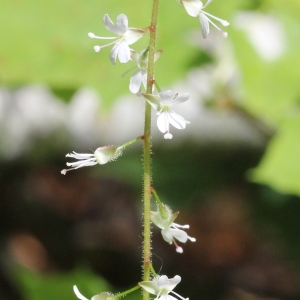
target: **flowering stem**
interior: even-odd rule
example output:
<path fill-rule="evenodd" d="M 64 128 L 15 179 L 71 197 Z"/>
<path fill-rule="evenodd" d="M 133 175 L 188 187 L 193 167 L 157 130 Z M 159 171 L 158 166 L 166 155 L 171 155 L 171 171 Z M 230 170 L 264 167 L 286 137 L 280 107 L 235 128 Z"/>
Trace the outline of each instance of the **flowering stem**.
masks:
<path fill-rule="evenodd" d="M 144 196 L 143 200 L 144 202 L 144 218 L 143 223 L 144 227 L 143 236 L 144 236 L 143 247 L 144 262 L 143 265 L 143 281 L 150 281 L 151 251 L 151 228 L 150 219 L 151 197 L 151 159 L 150 155 L 151 151 L 151 105 L 145 100 L 145 109 L 144 132 L 143 140 L 144 144 L 143 152 L 144 166 L 144 188 L 143 192 Z M 156 30 L 159 4 L 159 0 L 153 0 L 152 13 L 150 29 L 150 38 L 149 47 L 147 77 L 147 93 L 150 94 L 152 93 L 152 88 L 154 81 L 154 66 L 155 60 L 154 60 L 156 37 Z M 143 300 L 149 300 L 149 293 L 143 288 Z"/>

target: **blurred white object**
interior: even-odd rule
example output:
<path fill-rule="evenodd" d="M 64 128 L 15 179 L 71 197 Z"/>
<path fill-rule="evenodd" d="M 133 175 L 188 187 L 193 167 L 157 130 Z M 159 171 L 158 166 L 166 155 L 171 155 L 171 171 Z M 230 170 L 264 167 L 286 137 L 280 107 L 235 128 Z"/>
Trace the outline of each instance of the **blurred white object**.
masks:
<path fill-rule="evenodd" d="M 281 57 L 284 53 L 286 49 L 286 42 L 283 28 L 279 20 L 272 16 L 260 13 L 254 12 L 241 12 L 237 14 L 235 19 L 234 24 L 238 29 L 244 30 L 250 43 L 263 60 L 268 61 L 274 61 Z"/>
<path fill-rule="evenodd" d="M 37 139 L 50 133 L 62 126 L 65 116 L 65 106 L 63 102 L 59 101 L 52 95 L 48 89 L 43 86 L 34 85 L 36 86 L 28 86 L 15 90 L 10 90 L 0 87 L 0 151 L 3 156 L 9 159 L 26 152 L 32 143 L 32 139 Z"/>
<path fill-rule="evenodd" d="M 47 142 L 47 145 L 57 145 L 65 151 L 75 150 L 77 152 L 91 153 L 97 148 L 104 145 L 121 144 L 143 134 L 143 123 L 145 99 L 128 94 L 117 99 L 109 112 L 104 113 L 100 111 L 101 102 L 97 93 L 89 88 L 83 88 L 77 91 L 69 103 L 66 103 L 54 96 L 52 92 L 47 87 L 40 85 L 32 85 L 13 90 L 0 88 L 0 157 L 7 159 L 13 159 L 28 152 L 34 147 L 41 147 L 43 142 Z M 242 117 L 234 112 L 223 112 L 207 109 L 204 104 L 207 100 L 215 98 L 218 85 L 236 88 L 238 84 L 235 79 L 236 73 L 233 66 L 221 76 L 217 75 L 228 65 L 220 63 L 218 68 L 209 65 L 189 71 L 185 79 L 173 85 L 172 89 L 180 94 L 186 91 L 190 93 L 190 101 L 181 105 L 177 111 L 190 121 L 191 125 L 186 129 L 184 134 L 180 131 L 175 131 L 173 141 L 165 141 L 155 125 L 157 114 L 153 111 L 152 131 L 154 143 L 162 143 L 167 147 L 173 147 L 181 144 L 188 140 L 196 143 L 241 144 L 250 146 L 259 147 L 264 143 L 264 139 L 257 130 Z M 137 142 L 133 147 L 140 146 Z"/>

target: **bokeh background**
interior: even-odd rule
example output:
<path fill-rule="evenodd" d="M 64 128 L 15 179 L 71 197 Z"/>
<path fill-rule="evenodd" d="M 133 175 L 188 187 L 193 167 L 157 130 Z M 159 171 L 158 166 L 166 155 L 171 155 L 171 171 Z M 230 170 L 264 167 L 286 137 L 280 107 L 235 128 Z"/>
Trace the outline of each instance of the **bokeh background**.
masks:
<path fill-rule="evenodd" d="M 175 110 L 192 123 L 183 131 L 173 130 L 174 139 L 165 141 L 153 122 L 153 183 L 163 201 L 171 205 L 174 211 L 180 210 L 178 223 L 192 225 L 189 234 L 197 238 L 197 242 L 184 245 L 184 254 L 178 255 L 173 247 L 163 242 L 159 231 L 153 230 L 153 262 L 156 268 L 170 277 L 180 273 L 182 280 L 176 291 L 185 297 L 209 300 L 300 299 L 300 70 L 300 2 L 296 0 L 215 0 L 208 6 L 207 11 L 230 22 L 227 40 L 213 27 L 207 40 L 202 40 L 199 20 L 189 16 L 176 0 L 162 0 L 159 18 L 157 49 L 165 51 L 157 63 L 156 80 L 162 88 L 191 94 L 190 100 Z M 103 36 L 110 35 L 101 22 L 105 12 L 114 20 L 119 13 L 126 13 L 131 27 L 148 27 L 150 20 L 151 1 L 131 0 L 69 0 L 59 1 L 15 0 L 2 2 L 0 13 L 0 277 L 0 298 L 5 300 L 76 299 L 72 289 L 74 283 L 88 299 L 102 291 L 121 291 L 132 286 L 140 280 L 141 253 L 141 205 L 142 161 L 141 144 L 136 144 L 127 149 L 121 158 L 111 164 L 82 169 L 62 176 L 59 171 L 65 167 L 65 154 L 74 151 L 86 153 L 102 145 L 123 143 L 141 134 L 143 125 L 143 99 L 130 94 L 128 88 L 130 73 L 122 76 L 133 64 L 111 66 L 108 47 L 95 54 L 93 47 L 98 41 L 87 38 L 88 31 Z M 146 48 L 148 36 L 134 45 L 135 50 Z M 139 299 L 141 295 L 137 292 L 126 299 Z"/>

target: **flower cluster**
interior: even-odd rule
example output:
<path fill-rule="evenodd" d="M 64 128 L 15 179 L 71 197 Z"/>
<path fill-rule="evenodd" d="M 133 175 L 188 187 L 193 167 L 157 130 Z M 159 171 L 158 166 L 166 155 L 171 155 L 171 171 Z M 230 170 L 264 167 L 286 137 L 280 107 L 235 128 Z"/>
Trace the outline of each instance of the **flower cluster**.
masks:
<path fill-rule="evenodd" d="M 184 130 L 189 122 L 180 115 L 173 111 L 173 107 L 187 101 L 191 95 L 187 93 L 180 95 L 169 90 L 161 90 L 153 75 L 153 65 L 161 55 L 163 51 L 155 51 L 155 36 L 156 24 L 155 17 L 152 18 L 151 26 L 144 28 L 129 27 L 127 15 L 123 14 L 118 15 L 115 24 L 106 13 L 103 18 L 103 23 L 106 29 L 115 35 L 108 37 L 98 36 L 91 32 L 87 34 L 90 38 L 104 40 L 112 40 L 108 44 L 94 46 L 94 50 L 98 52 L 105 47 L 112 46 L 109 57 L 112 64 L 116 64 L 117 60 L 121 63 L 133 61 L 137 69 L 130 78 L 129 87 L 130 92 L 143 97 L 146 103 L 145 124 L 144 134 L 120 146 L 106 146 L 97 148 L 93 153 L 81 153 L 73 152 L 65 155 L 77 161 L 67 163 L 68 168 L 61 171 L 64 176 L 68 171 L 98 164 L 102 165 L 117 159 L 126 147 L 139 140 L 144 140 L 144 164 L 144 174 L 149 174 L 151 169 L 150 156 L 151 149 L 149 142 L 151 138 L 150 132 L 151 112 L 152 108 L 157 111 L 157 127 L 164 135 L 165 140 L 174 138 L 170 131 L 170 125 L 180 130 Z M 184 243 L 188 241 L 195 242 L 195 238 L 188 235 L 183 229 L 189 229 L 189 225 L 181 225 L 174 223 L 180 212 L 173 213 L 170 207 L 161 202 L 154 188 L 150 186 L 150 181 L 144 180 L 145 195 L 144 202 L 145 216 L 150 216 L 145 223 L 144 248 L 149 250 L 144 251 L 145 258 L 144 281 L 140 282 L 134 287 L 124 292 L 115 295 L 109 292 L 104 292 L 92 297 L 91 300 L 116 300 L 140 288 L 144 289 L 144 295 L 155 294 L 155 300 L 189 300 L 172 291 L 181 280 L 179 274 L 170 279 L 165 275 L 157 275 L 151 263 L 150 236 L 150 221 L 161 230 L 162 237 L 167 243 L 175 245 L 176 252 L 183 253 L 182 247 L 178 245 L 177 241 Z M 207 0 L 205 5 L 199 0 L 178 0 L 190 16 L 199 18 L 202 29 L 202 34 L 205 39 L 208 35 L 210 23 L 215 27 L 227 38 L 227 33 L 221 30 L 211 19 L 217 20 L 224 26 L 228 27 L 229 23 L 208 13 L 204 10 L 213 0 Z M 149 47 L 139 52 L 133 50 L 130 46 L 142 38 L 147 32 L 151 30 Z M 154 196 L 157 206 L 157 211 L 150 211 L 151 203 L 151 192 Z M 75 284 L 73 290 L 79 300 L 89 300 L 80 293 Z"/>
<path fill-rule="evenodd" d="M 122 14 L 118 15 L 115 25 L 107 14 L 105 14 L 103 20 L 104 25 L 108 30 L 117 35 L 116 37 L 103 37 L 97 36 L 93 33 L 87 33 L 90 38 L 115 40 L 108 44 L 101 46 L 94 46 L 94 50 L 98 52 L 105 47 L 113 45 L 113 47 L 110 53 L 110 59 L 113 64 L 116 64 L 117 57 L 121 63 L 126 63 L 131 60 L 135 63 L 138 69 L 130 78 L 129 90 L 134 94 L 140 94 L 142 85 L 146 90 L 147 83 L 148 61 L 148 49 L 137 52 L 130 48 L 129 45 L 131 45 L 143 37 L 147 30 L 148 29 L 134 28 L 128 27 L 128 19 L 126 15 Z M 155 95 L 149 94 L 143 94 L 152 107 L 158 111 L 157 125 L 159 129 L 164 135 L 165 139 L 172 139 L 173 135 L 170 133 L 169 124 L 173 125 L 176 129 L 184 129 L 189 122 L 179 115 L 174 112 L 171 107 L 177 104 L 184 102 L 189 99 L 189 94 L 185 94 L 179 97 L 178 94 L 174 94 L 168 90 Z M 154 62 L 159 58 L 163 51 L 156 51 L 154 55 Z M 87 164 L 82 165 L 78 163 L 80 166 L 74 165 L 77 167 L 86 166 Z M 98 163 L 94 160 L 93 159 L 94 164 Z M 75 158 L 80 159 L 78 157 L 72 156 Z"/>

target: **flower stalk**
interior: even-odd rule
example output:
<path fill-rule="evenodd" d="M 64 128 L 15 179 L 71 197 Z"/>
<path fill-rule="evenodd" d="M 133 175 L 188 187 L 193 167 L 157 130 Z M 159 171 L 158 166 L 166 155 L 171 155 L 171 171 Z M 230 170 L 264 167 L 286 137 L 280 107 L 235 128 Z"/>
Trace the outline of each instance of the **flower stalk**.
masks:
<path fill-rule="evenodd" d="M 119 293 L 115 295 L 114 295 L 113 299 L 116 300 L 125 296 L 139 289 L 140 288 L 137 284 L 137 286 L 134 286 L 134 287 L 127 290 L 123 292 Z"/>
<path fill-rule="evenodd" d="M 151 261 L 151 223 L 150 219 L 151 199 L 151 159 L 150 155 L 151 151 L 151 105 L 145 100 L 145 110 L 143 148 L 144 168 L 143 181 L 144 188 L 143 192 L 144 198 L 143 197 L 144 211 L 144 220 L 143 224 L 144 226 L 143 233 L 144 237 L 143 246 L 143 281 L 150 281 Z M 148 59 L 147 82 L 147 93 L 152 94 L 154 79 L 155 50 L 156 44 L 156 31 L 158 16 L 159 4 L 159 0 L 153 0 L 152 12 L 150 30 L 149 54 Z M 143 300 L 149 300 L 149 292 L 143 288 Z"/>

